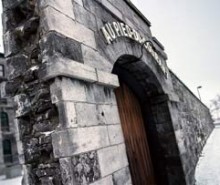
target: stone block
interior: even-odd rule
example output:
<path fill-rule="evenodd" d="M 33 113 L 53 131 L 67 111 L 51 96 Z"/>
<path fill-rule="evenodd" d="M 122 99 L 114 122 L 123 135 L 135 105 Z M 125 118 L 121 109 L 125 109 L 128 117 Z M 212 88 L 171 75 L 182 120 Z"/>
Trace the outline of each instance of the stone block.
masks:
<path fill-rule="evenodd" d="M 128 162 L 126 152 L 125 145 L 123 144 L 119 145 L 118 145 L 102 149 L 98 151 L 98 155 L 101 172 L 102 177 L 104 177 L 113 173 L 127 166 L 128 166 Z"/>
<path fill-rule="evenodd" d="M 44 36 L 40 42 L 40 46 L 43 53 L 43 61 L 47 60 L 47 58 L 55 55 L 58 54 L 65 58 L 67 58 L 78 62 L 83 63 L 83 59 L 81 47 L 81 43 L 80 43 L 77 41 L 66 37 L 62 35 L 55 32 L 51 32 Z"/>
<path fill-rule="evenodd" d="M 89 185 L 115 185 L 113 183 L 112 176 L 108 176 L 106 177 L 91 184 Z"/>
<path fill-rule="evenodd" d="M 59 160 L 61 172 L 62 183 L 65 184 L 71 185 L 75 185 L 76 183 L 74 178 L 72 166 L 72 162 L 71 158 L 63 158 L 59 159 Z"/>
<path fill-rule="evenodd" d="M 7 57 L 18 52 L 19 51 L 19 47 L 17 45 L 15 41 L 15 39 L 12 33 L 8 31 L 4 34 L 3 38 L 4 36 L 4 53 L 5 57 Z"/>
<path fill-rule="evenodd" d="M 52 135 L 52 140 L 54 152 L 54 155 L 56 158 L 63 157 L 71 156 L 90 151 L 109 146 L 109 140 L 107 130 L 108 129 L 104 126 L 98 126 L 94 127 L 80 128 L 75 129 L 71 129 L 63 131 L 58 132 L 54 132 Z"/>
<path fill-rule="evenodd" d="M 48 80 L 59 76 L 63 76 L 86 81 L 93 82 L 97 81 L 97 77 L 95 69 L 91 67 L 72 60 L 66 58 L 55 56 L 48 59 L 48 61 L 44 63 L 44 66 L 42 66 L 40 71 L 39 74 L 40 78 L 41 78 L 44 80 Z"/>
<path fill-rule="evenodd" d="M 77 3 L 73 3 L 74 5 L 73 7 L 76 19 L 76 21 L 77 21 L 85 26 L 90 29 L 94 31 L 97 31 L 97 25 L 95 15 L 91 13 L 82 6 Z"/>
<path fill-rule="evenodd" d="M 10 80 L 19 76 L 23 75 L 26 70 L 28 69 L 27 64 L 28 66 L 28 57 L 24 55 L 20 55 L 18 56 L 12 57 L 8 59 L 6 60 L 8 61 L 6 61 L 8 65 L 7 64 L 8 68 L 8 75 L 7 73 L 9 80 Z"/>
<path fill-rule="evenodd" d="M 93 152 L 90 152 L 74 156 L 72 159 L 73 172 L 77 183 L 80 184 L 84 185 L 85 184 L 89 184 L 100 179 L 101 175 L 100 173 L 100 169 L 97 156 L 97 152 L 95 151 L 91 151 Z"/>
<path fill-rule="evenodd" d="M 66 117 L 67 119 L 66 121 L 67 127 L 75 127 L 77 126 L 76 121 L 76 117 L 75 104 L 71 102 L 65 102 Z"/>
<path fill-rule="evenodd" d="M 113 176 L 114 185 L 132 185 L 132 182 L 130 172 L 129 167 L 125 167 L 127 168 L 124 168 L 114 173 Z"/>
<path fill-rule="evenodd" d="M 58 105 L 59 112 L 59 116 L 60 124 L 64 126 L 64 128 L 74 128 L 78 126 L 77 124 L 76 111 L 76 110 L 74 102 L 73 102 L 63 101 L 65 102 L 60 102 L 56 105 Z"/>
<path fill-rule="evenodd" d="M 63 34 L 63 35 L 78 41 L 87 45 L 93 48 L 96 48 L 96 44 L 95 40 L 94 33 L 93 31 L 87 28 L 81 24 L 73 20 L 59 12 L 54 9 L 50 7 L 48 7 L 44 9 L 44 15 L 45 19 L 42 22 L 42 26 L 46 32 L 53 31 Z"/>
<path fill-rule="evenodd" d="M 119 144 L 124 142 L 124 138 L 121 126 L 120 124 L 116 125 L 112 125 L 108 126 L 108 130 L 110 142 L 111 145 L 114 145 Z"/>
<path fill-rule="evenodd" d="M 44 1 L 46 0 L 40 0 L 39 4 L 40 8 L 44 8 L 48 6 L 50 6 L 57 10 L 63 14 L 73 19 L 75 19 L 75 16 L 73 11 L 73 7 L 72 0 L 58 1 L 60 0 L 50 0 Z"/>
<path fill-rule="evenodd" d="M 55 82 L 51 85 L 50 92 L 51 90 L 51 95 L 52 103 L 57 103 L 60 101 L 71 101 L 80 102 L 84 102 L 88 99 L 86 99 L 86 94 L 84 86 L 82 82 L 76 80 L 72 80 L 68 78 L 63 77 L 61 80 L 57 78 L 56 78 Z"/>
<path fill-rule="evenodd" d="M 119 87 L 119 83 L 118 76 L 113 74 L 98 70 L 97 71 L 98 82 L 96 83 L 103 85 L 113 87 Z"/>
<path fill-rule="evenodd" d="M 91 66 L 100 70 L 105 71 L 111 73 L 113 66 L 107 59 L 102 56 L 101 55 L 100 53 L 93 49 L 92 49 L 89 47 L 82 44 L 82 48 L 83 58 L 85 64 Z"/>
<path fill-rule="evenodd" d="M 97 106 L 94 104 L 81 103 L 77 103 L 76 106 L 77 123 L 78 126 L 80 127 L 84 127 L 89 126 L 98 125 L 97 112 Z"/>
<path fill-rule="evenodd" d="M 120 122 L 120 121 L 117 105 L 113 105 L 112 104 L 108 105 L 98 105 L 99 119 L 102 123 L 109 124 L 119 124 Z"/>
<path fill-rule="evenodd" d="M 19 94 L 21 95 L 16 95 L 14 98 L 14 100 L 17 106 L 16 113 L 15 112 L 16 116 L 15 114 L 16 117 L 20 117 L 24 116 L 30 112 L 31 110 L 31 106 L 29 98 L 24 94 Z"/>
<path fill-rule="evenodd" d="M 88 84 L 85 86 L 86 92 L 87 101 L 92 103 L 101 104 L 111 104 L 116 105 L 116 100 L 114 92 L 112 88 L 110 87 L 103 86 L 96 84 Z"/>

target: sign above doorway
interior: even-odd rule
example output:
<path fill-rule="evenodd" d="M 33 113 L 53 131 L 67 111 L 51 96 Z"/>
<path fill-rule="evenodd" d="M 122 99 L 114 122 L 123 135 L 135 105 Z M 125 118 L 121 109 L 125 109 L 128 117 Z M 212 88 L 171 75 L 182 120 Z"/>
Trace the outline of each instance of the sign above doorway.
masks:
<path fill-rule="evenodd" d="M 161 69 L 167 79 L 168 72 L 168 68 L 165 61 L 164 63 L 160 58 L 157 52 L 153 46 L 152 42 L 147 39 L 144 37 L 137 31 L 126 24 L 122 22 L 113 22 L 111 23 L 106 23 L 101 29 L 102 32 L 108 45 L 113 44 L 113 42 L 117 39 L 121 37 L 126 37 L 131 39 L 139 43 L 144 45 L 144 47 L 151 55 L 155 60 Z"/>

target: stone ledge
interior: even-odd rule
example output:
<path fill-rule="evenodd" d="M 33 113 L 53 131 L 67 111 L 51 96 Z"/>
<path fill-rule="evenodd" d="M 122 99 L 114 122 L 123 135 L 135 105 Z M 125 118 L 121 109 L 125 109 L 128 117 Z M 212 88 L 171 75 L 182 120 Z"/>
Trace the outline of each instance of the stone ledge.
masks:
<path fill-rule="evenodd" d="M 44 64 L 39 73 L 40 78 L 44 81 L 45 81 L 58 77 L 58 76 L 62 76 L 71 78 L 81 80 L 88 82 L 96 83 L 102 85 L 112 87 L 118 87 L 119 85 L 118 77 L 116 75 L 102 71 L 99 70 L 72 60 L 64 58 L 57 56 L 55 56 L 51 58 Z"/>

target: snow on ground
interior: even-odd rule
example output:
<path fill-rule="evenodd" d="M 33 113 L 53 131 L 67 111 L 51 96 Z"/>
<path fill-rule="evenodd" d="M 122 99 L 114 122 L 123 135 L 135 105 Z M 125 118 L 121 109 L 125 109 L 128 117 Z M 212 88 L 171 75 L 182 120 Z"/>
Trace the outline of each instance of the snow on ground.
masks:
<path fill-rule="evenodd" d="M 14 179 L 6 179 L 5 176 L 0 176 L 0 185 L 21 185 L 21 183 L 22 177 L 12 178 Z"/>
<path fill-rule="evenodd" d="M 197 182 L 196 185 L 220 185 L 220 126 L 216 126 L 209 139 L 208 139 L 207 143 L 204 148 L 196 170 L 196 174 L 195 177 Z"/>

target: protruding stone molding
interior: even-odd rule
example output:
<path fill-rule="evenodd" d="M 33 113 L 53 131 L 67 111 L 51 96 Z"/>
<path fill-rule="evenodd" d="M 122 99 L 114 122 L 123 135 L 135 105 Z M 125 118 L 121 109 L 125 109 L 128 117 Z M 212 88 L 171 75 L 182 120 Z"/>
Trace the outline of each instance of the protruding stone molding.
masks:
<path fill-rule="evenodd" d="M 40 78 L 44 81 L 50 80 L 54 78 L 62 76 L 80 80 L 92 83 L 97 83 L 97 84 L 109 87 L 115 88 L 119 86 L 119 81 L 117 75 L 111 74 L 86 65 L 84 64 L 79 63 L 79 62 L 64 58 L 57 56 L 53 56 L 55 57 L 50 58 L 48 62 L 45 63 L 39 73 Z"/>

